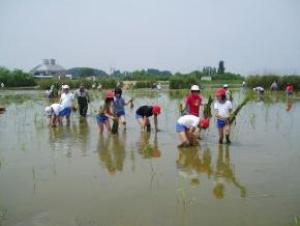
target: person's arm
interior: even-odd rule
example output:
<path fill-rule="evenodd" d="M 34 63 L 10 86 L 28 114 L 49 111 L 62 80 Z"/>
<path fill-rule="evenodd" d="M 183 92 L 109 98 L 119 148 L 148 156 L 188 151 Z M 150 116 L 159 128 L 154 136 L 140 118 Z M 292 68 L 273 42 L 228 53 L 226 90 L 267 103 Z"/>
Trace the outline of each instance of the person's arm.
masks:
<path fill-rule="evenodd" d="M 113 115 L 110 113 L 115 111 L 114 110 L 112 106 L 110 106 L 110 111 L 109 113 L 106 109 L 105 111 L 104 115 L 105 113 L 105 117 L 106 116 L 109 118 L 113 120 L 115 119 L 114 115 Z"/>
<path fill-rule="evenodd" d="M 127 105 L 133 102 L 133 98 L 132 98 L 127 102 L 124 101 L 124 105 Z"/>
<path fill-rule="evenodd" d="M 216 119 L 217 118 L 221 118 L 221 117 L 218 112 L 218 109 L 216 101 L 214 104 L 214 110 Z"/>

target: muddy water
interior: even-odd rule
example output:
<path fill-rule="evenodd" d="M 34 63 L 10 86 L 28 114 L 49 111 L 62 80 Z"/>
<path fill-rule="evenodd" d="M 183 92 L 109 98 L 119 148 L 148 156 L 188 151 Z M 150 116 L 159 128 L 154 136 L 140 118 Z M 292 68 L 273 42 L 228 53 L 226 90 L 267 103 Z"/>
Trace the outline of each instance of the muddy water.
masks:
<path fill-rule="evenodd" d="M 286 225 L 293 224 L 295 216 L 300 216 L 300 139 L 300 109 L 297 100 L 287 102 L 283 96 L 278 99 L 271 97 L 264 101 L 257 100 L 250 103 L 243 109 L 232 132 L 233 145 L 217 145 L 217 132 L 214 125 L 203 134 L 201 146 L 181 150 L 177 149 L 178 140 L 175 130 L 175 123 L 178 116 L 178 104 L 181 99 L 176 94 L 144 92 L 140 91 L 125 93 L 125 98 L 135 97 L 135 109 L 127 109 L 128 128 L 126 132 L 119 131 L 119 135 L 100 135 L 97 130 L 95 112 L 101 102 L 101 95 L 97 95 L 90 105 L 89 117 L 83 121 L 77 114 L 73 114 L 70 127 L 49 128 L 43 110 L 48 103 L 41 92 L 33 91 L 6 91 L 0 93 L 0 105 L 5 104 L 7 111 L 0 116 L 0 225 L 40 225 L 44 226 L 95 225 L 152 225 L 180 226 L 197 225 L 250 225 Z M 134 112 L 138 105 L 160 103 L 164 110 L 159 119 L 159 125 L 162 131 L 158 133 L 142 134 L 134 118 Z M 236 94 L 234 99 L 238 102 L 240 95 Z"/>

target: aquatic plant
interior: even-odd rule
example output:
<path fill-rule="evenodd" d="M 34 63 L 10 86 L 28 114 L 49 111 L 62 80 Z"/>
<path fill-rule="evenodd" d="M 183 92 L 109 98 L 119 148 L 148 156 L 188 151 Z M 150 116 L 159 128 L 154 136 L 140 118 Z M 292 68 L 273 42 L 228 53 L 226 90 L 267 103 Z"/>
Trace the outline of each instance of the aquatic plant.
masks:
<path fill-rule="evenodd" d="M 243 107 L 247 104 L 250 99 L 251 98 L 247 97 L 243 100 L 243 102 L 239 104 L 235 110 L 233 111 L 232 115 L 229 119 L 229 123 L 232 124 L 236 119 L 237 114 L 238 114 Z"/>
<path fill-rule="evenodd" d="M 300 217 L 295 216 L 292 223 L 291 223 L 287 226 L 300 226 Z"/>

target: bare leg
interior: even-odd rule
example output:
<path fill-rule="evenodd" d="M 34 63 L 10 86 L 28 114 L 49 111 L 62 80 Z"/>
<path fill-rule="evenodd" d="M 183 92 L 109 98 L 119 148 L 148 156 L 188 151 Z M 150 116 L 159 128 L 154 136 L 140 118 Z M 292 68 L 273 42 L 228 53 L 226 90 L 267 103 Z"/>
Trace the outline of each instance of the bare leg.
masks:
<path fill-rule="evenodd" d="M 122 114 L 119 118 L 120 122 L 123 124 L 124 128 L 125 131 L 126 129 L 126 121 L 124 116 Z"/>
<path fill-rule="evenodd" d="M 67 126 L 71 125 L 70 124 L 70 116 L 66 116 Z"/>
<path fill-rule="evenodd" d="M 223 142 L 224 133 L 223 132 L 223 128 L 219 128 L 218 131 L 219 129 L 219 144 L 222 144 Z"/>
<path fill-rule="evenodd" d="M 226 139 L 226 143 L 229 144 L 231 143 L 230 138 L 230 131 L 231 127 L 230 124 L 226 124 L 224 128 L 225 137 Z"/>
<path fill-rule="evenodd" d="M 147 118 L 139 118 L 138 121 L 140 125 L 141 129 L 141 131 L 144 131 L 145 130 L 145 126 L 146 124 Z"/>
<path fill-rule="evenodd" d="M 111 132 L 111 124 L 109 120 L 108 119 L 105 123 L 105 126 L 108 131 Z"/>
<path fill-rule="evenodd" d="M 179 134 L 179 138 L 181 142 L 180 146 L 179 144 L 178 147 L 185 147 L 189 145 L 189 141 L 188 139 L 187 132 L 180 132 Z"/>
<path fill-rule="evenodd" d="M 103 133 L 104 129 L 104 124 L 103 123 L 99 123 L 98 125 L 99 131 L 101 134 Z"/>

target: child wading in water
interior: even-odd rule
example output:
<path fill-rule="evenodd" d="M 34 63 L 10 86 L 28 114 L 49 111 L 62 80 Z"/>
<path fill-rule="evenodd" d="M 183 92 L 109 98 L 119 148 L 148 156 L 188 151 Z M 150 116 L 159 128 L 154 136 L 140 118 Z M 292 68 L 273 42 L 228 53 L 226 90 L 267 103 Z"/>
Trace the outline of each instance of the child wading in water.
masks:
<path fill-rule="evenodd" d="M 157 117 L 161 112 L 161 107 L 157 105 L 149 106 L 144 105 L 144 106 L 139 107 L 136 112 L 136 118 L 138 121 L 141 127 L 141 130 L 144 131 L 146 127 L 148 132 L 152 131 L 151 130 L 151 126 L 150 122 L 149 117 L 154 116 L 154 123 L 155 131 L 159 131 L 158 126 Z"/>
<path fill-rule="evenodd" d="M 112 92 L 108 92 L 106 96 L 104 105 L 100 107 L 99 111 L 96 117 L 97 123 L 98 126 L 101 133 L 104 131 L 104 128 L 105 126 L 108 131 L 111 131 L 111 126 L 110 119 L 114 120 L 114 118 L 113 111 L 114 113 L 113 107 L 114 93 Z"/>
<path fill-rule="evenodd" d="M 176 125 L 176 131 L 179 135 L 179 136 L 181 143 L 178 147 L 187 147 L 189 146 L 198 144 L 197 139 L 198 136 L 199 138 L 200 128 L 200 118 L 196 116 L 192 115 L 184 115 L 179 118 Z"/>
<path fill-rule="evenodd" d="M 118 87 L 115 90 L 115 98 L 113 103 L 115 116 L 117 117 L 119 121 L 123 124 L 124 128 L 124 131 L 126 128 L 125 111 L 125 105 L 132 103 L 132 99 L 130 100 L 126 103 L 123 97 L 122 96 L 122 89 Z"/>
<path fill-rule="evenodd" d="M 223 142 L 224 135 L 225 133 L 226 143 L 229 144 L 231 143 L 230 138 L 230 123 L 229 121 L 230 115 L 232 111 L 233 105 L 232 107 L 232 102 L 226 99 L 226 91 L 222 88 L 221 88 L 216 91 L 216 96 L 217 100 L 214 104 L 214 109 L 216 113 L 217 122 L 217 126 L 219 131 L 219 143 L 222 144 Z"/>
<path fill-rule="evenodd" d="M 63 110 L 64 110 L 62 105 L 55 103 L 51 105 L 46 107 L 45 109 L 45 113 L 48 115 L 49 121 L 51 126 L 54 127 L 58 125 L 62 125 L 62 117 L 64 116 L 63 114 Z"/>

